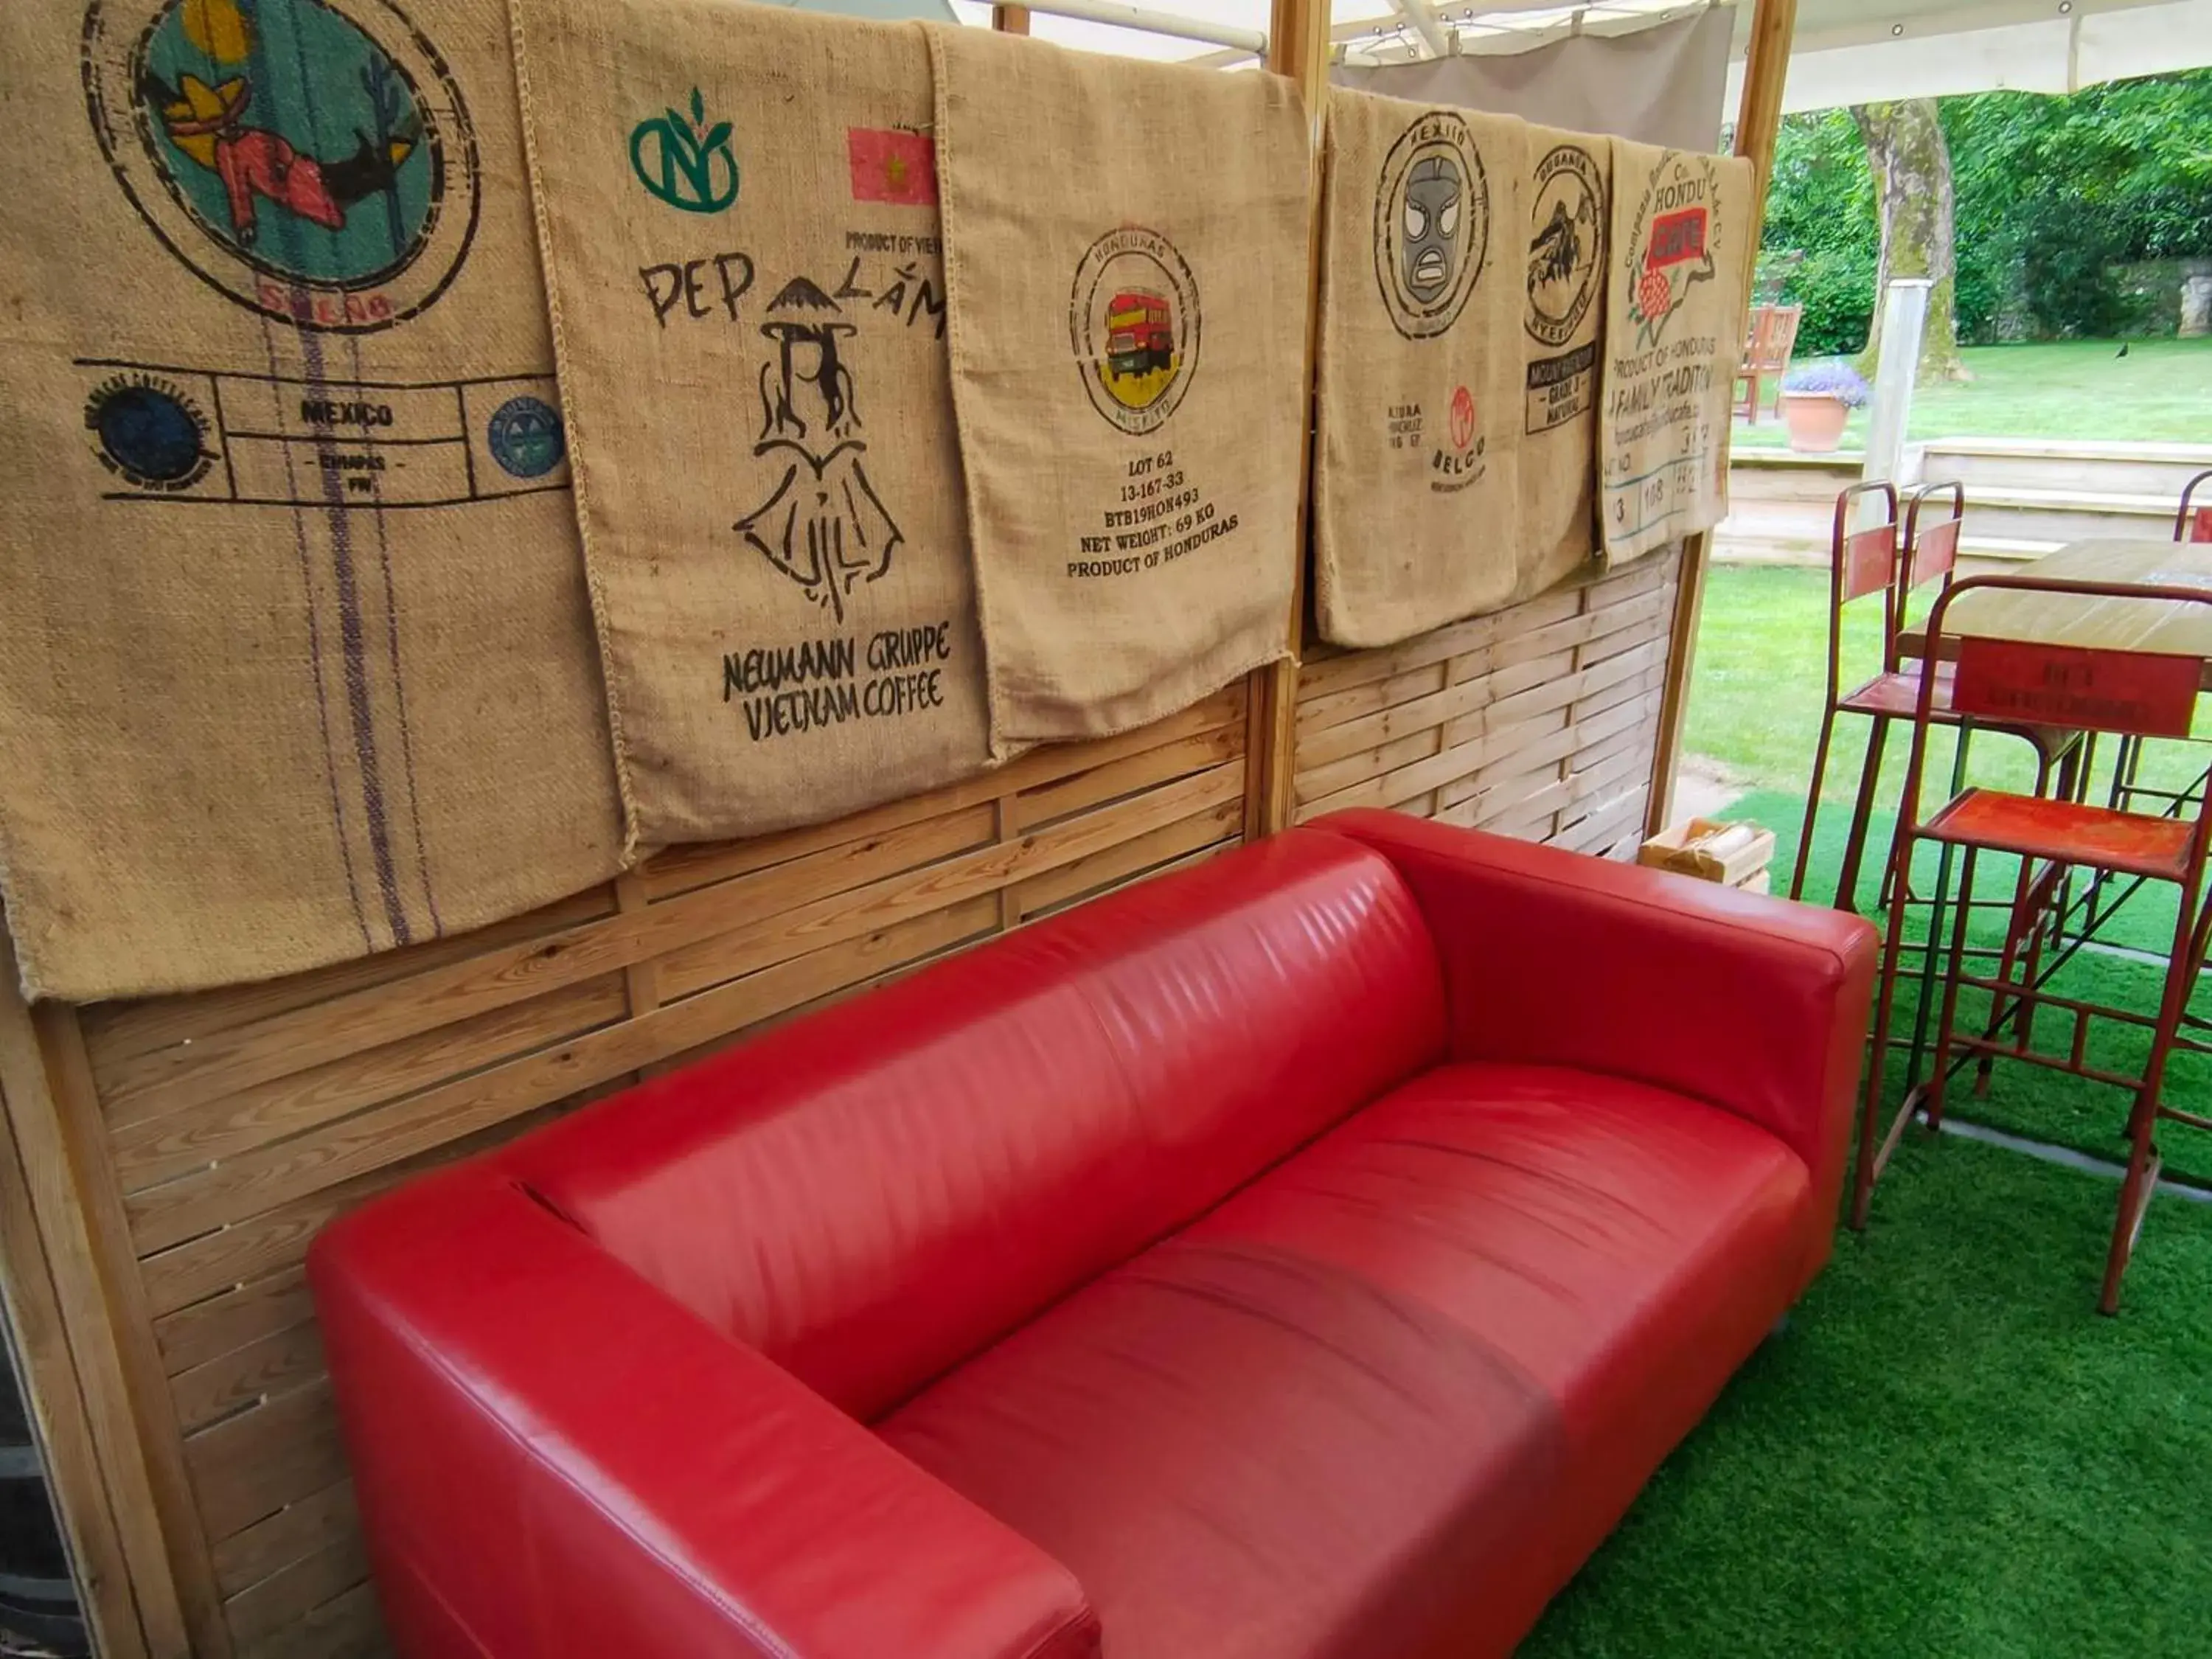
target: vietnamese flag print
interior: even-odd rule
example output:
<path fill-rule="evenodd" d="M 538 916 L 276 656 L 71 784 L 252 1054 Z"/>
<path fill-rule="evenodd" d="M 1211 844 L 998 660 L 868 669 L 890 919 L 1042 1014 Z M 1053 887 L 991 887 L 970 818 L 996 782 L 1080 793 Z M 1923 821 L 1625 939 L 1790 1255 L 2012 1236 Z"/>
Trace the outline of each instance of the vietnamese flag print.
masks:
<path fill-rule="evenodd" d="M 924 135 L 908 131 L 854 128 L 847 130 L 851 191 L 854 200 L 899 205 L 934 206 L 938 200 L 933 141 Z"/>

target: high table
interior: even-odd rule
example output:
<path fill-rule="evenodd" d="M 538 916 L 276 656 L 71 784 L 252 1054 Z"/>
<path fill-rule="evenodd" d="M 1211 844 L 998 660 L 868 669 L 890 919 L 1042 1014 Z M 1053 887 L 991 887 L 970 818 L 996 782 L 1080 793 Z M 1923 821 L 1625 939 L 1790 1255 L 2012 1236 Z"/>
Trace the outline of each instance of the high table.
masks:
<path fill-rule="evenodd" d="M 1952 632 L 2042 643 L 2191 655 L 2207 659 L 2204 689 L 2212 691 L 2212 606 L 2131 599 L 2103 599 L 2017 591 L 1993 591 L 1966 594 L 1947 616 L 1947 635 Z M 2038 578 L 2093 580 L 2149 586 L 2212 587 L 2212 543 L 2181 543 L 2142 539 L 2094 539 L 2071 544 L 2012 573 Z M 1917 658 L 1927 652 L 1924 625 L 1902 631 L 1899 643 L 1904 654 Z M 1956 641 L 1947 636 L 1941 654 L 1955 655 Z"/>
<path fill-rule="evenodd" d="M 2212 605 L 2130 598 L 2110 599 L 2014 590 L 1968 592 L 1950 607 L 1938 655 L 1955 658 L 1958 634 L 2038 643 L 2196 656 L 2204 660 L 2203 690 L 2212 692 Z M 2212 590 L 2212 543 L 2104 538 L 2072 543 L 2012 573 L 2041 578 Z M 2084 912 L 2075 932 L 2076 948 L 2142 884 L 2138 878 L 2110 903 L 2101 903 L 2107 883 L 2100 877 L 2075 904 Z M 1930 947 L 1923 962 L 1923 993 L 1907 1072 L 1908 1091 L 1916 1088 L 1926 1039 L 1936 952 Z M 1939 872 L 1931 939 L 1940 934 L 1952 863 L 1946 848 Z M 1917 659 L 1928 654 L 1925 623 L 1899 631 L 1901 654 Z M 2124 753 L 2115 774 L 2113 805 L 2120 805 L 2130 767 Z M 2045 970 L 2045 979 L 2072 954 L 2068 949 Z M 1957 764 L 1963 777 L 1964 733 Z M 2212 787 L 2212 779 L 2200 779 L 2196 787 Z"/>

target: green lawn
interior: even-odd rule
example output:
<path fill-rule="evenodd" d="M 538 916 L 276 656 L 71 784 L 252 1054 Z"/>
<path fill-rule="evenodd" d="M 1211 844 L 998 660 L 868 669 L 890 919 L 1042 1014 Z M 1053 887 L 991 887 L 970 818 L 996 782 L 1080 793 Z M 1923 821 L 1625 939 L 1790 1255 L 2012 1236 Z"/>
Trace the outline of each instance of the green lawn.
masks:
<path fill-rule="evenodd" d="M 1950 1138 L 1907 1143 L 1879 1188 L 1869 1233 L 1840 1235 L 1836 1258 L 1782 1331 L 1762 1346 L 1521 1650 L 1524 1659 L 2109 1659 L 2204 1654 L 2212 1648 L 2212 1535 L 2203 1492 L 2212 1440 L 2212 1207 L 2168 1197 L 2154 1200 L 2118 1319 L 2093 1312 L 2117 1191 L 2106 1182 L 1989 1146 Z"/>
<path fill-rule="evenodd" d="M 2118 357 L 2118 342 L 2076 341 L 1967 348 L 1961 354 L 1974 378 L 1969 384 L 1923 386 L 1916 392 L 1908 431 L 1911 440 L 1965 436 L 2212 443 L 2212 338 L 2130 341 L 2127 357 Z M 1735 422 L 1733 439 L 1737 448 L 1784 449 L 1787 439 L 1780 422 L 1764 410 L 1757 427 Z M 1856 412 L 1843 440 L 1846 450 L 1863 447 L 1867 412 Z"/>

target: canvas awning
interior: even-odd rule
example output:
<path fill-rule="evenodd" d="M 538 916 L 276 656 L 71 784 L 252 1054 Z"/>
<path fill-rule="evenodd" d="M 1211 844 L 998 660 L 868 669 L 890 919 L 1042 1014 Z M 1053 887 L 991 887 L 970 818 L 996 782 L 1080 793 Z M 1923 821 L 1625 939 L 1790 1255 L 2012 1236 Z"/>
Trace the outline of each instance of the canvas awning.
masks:
<path fill-rule="evenodd" d="M 2002 89 L 2062 93 L 2104 81 L 2212 64 L 2212 0 L 1801 0 L 1783 109 L 1812 110 L 1863 101 Z M 1628 33 L 1728 3 L 1738 13 L 1727 107 L 1735 107 L 1753 8 L 1731 0 L 1602 0 L 1590 4 L 1434 4 L 1431 0 L 1335 0 L 1332 36 L 1355 62 L 1394 63 L 1449 53 L 1519 53 L 1570 35 Z M 1085 17 L 1052 15 L 1033 8 L 1032 33 L 1066 45 L 1158 58 L 1231 64 L 1253 62 L 1269 22 L 1269 0 L 1057 0 Z M 1146 15 L 1170 17 L 1221 37 L 1211 41 L 1110 26 L 1099 17 Z M 962 20 L 988 26 L 992 8 L 980 0 L 948 0 Z M 900 4 L 902 0 L 821 0 L 829 4 Z"/>
<path fill-rule="evenodd" d="M 1802 0 L 1782 106 L 1785 112 L 1828 108 L 1855 103 L 2003 89 L 2063 94 L 2102 82 L 2212 64 L 2212 0 Z M 1747 10 L 1739 21 L 1729 96 L 1732 106 L 1741 82 Z"/>

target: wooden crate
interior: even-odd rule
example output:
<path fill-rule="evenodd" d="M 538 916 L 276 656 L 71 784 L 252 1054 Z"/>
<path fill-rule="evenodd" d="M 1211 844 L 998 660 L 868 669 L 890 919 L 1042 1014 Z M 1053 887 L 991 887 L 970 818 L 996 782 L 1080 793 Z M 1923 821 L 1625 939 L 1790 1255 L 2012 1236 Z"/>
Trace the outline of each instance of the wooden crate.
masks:
<path fill-rule="evenodd" d="M 1449 626 L 1394 647 L 1354 653 L 1321 647 L 1310 653 L 1299 677 L 1293 769 L 1294 815 L 1299 822 L 1344 806 L 1385 807 L 1609 856 L 1631 856 L 1642 836 L 1658 740 L 1680 560 L 1662 554 L 1612 574 L 1565 586 L 1510 610 Z"/>
<path fill-rule="evenodd" d="M 1650 836 L 1642 843 L 1638 857 L 1638 863 L 1722 884 L 1762 892 L 1771 890 L 1770 868 L 1778 843 L 1774 832 L 1757 825 L 1695 817 Z"/>

